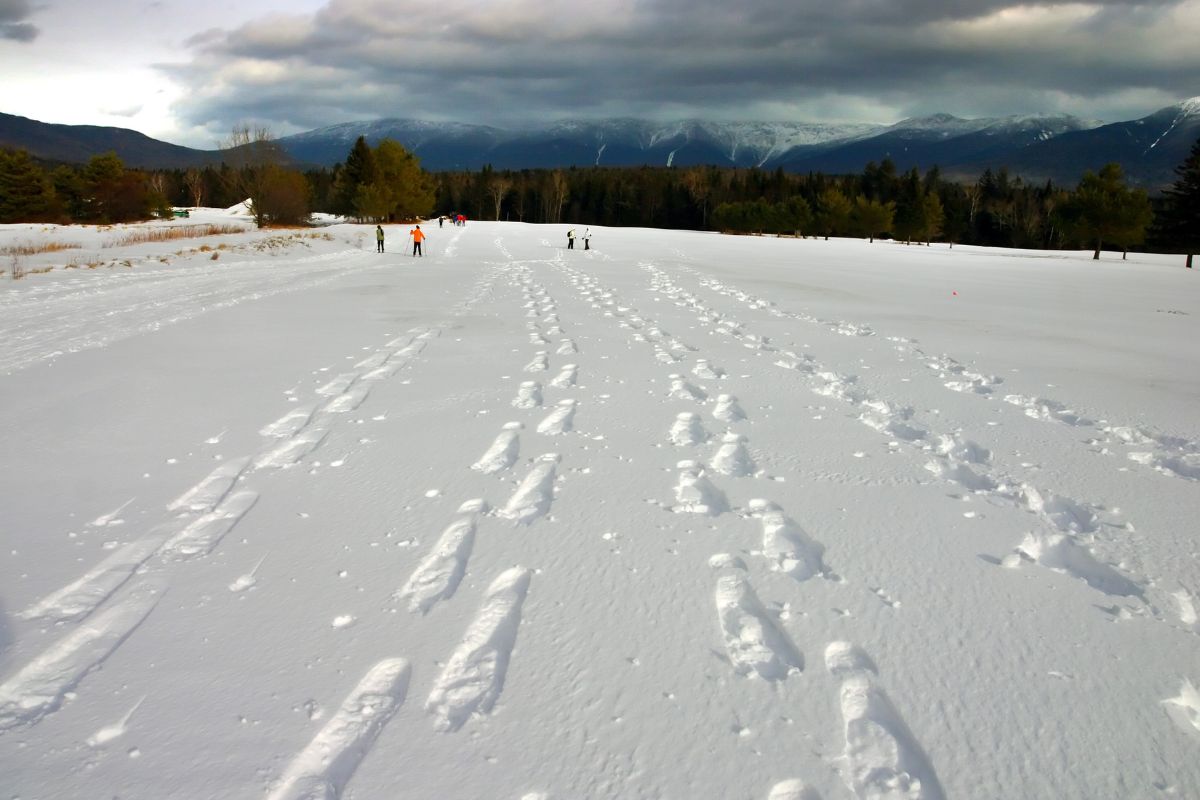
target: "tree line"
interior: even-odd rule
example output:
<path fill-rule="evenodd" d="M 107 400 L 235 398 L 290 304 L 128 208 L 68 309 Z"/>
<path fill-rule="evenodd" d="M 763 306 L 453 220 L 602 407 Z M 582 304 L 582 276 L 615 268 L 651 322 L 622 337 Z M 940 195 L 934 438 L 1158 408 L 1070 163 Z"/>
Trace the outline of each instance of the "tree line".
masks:
<path fill-rule="evenodd" d="M 267 130 L 240 127 L 223 146 L 224 163 L 200 168 L 151 171 L 127 169 L 113 153 L 96 157 L 84 166 L 42 164 L 22 151 L 0 151 L 0 222 L 31 221 L 115 223 L 169 214 L 172 206 L 231 206 L 246 199 L 258 225 L 302 224 L 316 210 L 367 222 L 407 221 L 436 214 L 462 213 L 474 219 L 708 230 L 802 236 L 853 236 L 1045 249 L 1079 247 L 1128 249 L 1144 246 L 1194 254 L 1200 229 L 1200 140 L 1177 170 L 1178 181 L 1159 198 L 1127 187 L 1116 163 L 1084 176 L 1074 188 L 1024 181 L 1002 169 L 985 171 L 973 184 L 944 180 L 939 170 L 899 172 L 890 160 L 868 164 L 860 174 L 837 176 L 739 168 L 605 167 L 428 173 L 401 144 L 387 139 L 372 148 L 361 136 L 335 168 L 302 170 L 289 164 Z"/>
<path fill-rule="evenodd" d="M 1183 252 L 1196 249 L 1200 226 L 1194 224 L 1200 205 L 1200 145 L 1198 141 L 1189 159 L 1176 170 L 1181 179 L 1159 199 L 1125 185 L 1120 166 L 1113 163 L 1083 177 L 1075 188 L 1026 182 L 1003 169 L 986 171 L 973 184 L 944 180 L 939 170 L 898 172 L 890 160 L 868 164 L 860 174 L 840 176 L 712 167 L 573 168 L 556 170 L 482 171 L 436 174 L 438 208 L 463 210 L 478 218 L 533 222 L 670 228 L 801 236 L 854 236 L 871 239 L 885 235 L 906 242 L 940 241 L 991 246 L 1051 249 L 1078 247 L 1127 249 L 1145 245 Z"/>

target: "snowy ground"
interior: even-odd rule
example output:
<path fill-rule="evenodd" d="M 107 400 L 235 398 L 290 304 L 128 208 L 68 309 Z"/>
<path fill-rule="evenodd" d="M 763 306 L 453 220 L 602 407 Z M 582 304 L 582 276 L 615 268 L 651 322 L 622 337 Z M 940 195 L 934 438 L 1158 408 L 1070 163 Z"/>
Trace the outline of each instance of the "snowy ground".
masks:
<path fill-rule="evenodd" d="M 306 235 L 257 233 L 103 248 L 119 230 L 0 227 L 0 247 L 52 237 L 83 247 L 24 258 L 23 268 L 58 267 L 0 287 L 0 796 L 8 798 L 775 798 L 1200 798 L 1200 353 L 1198 279 L 1174 257 L 1064 254 L 598 228 L 592 252 L 565 250 L 565 227 L 476 222 L 430 231 L 425 259 L 400 255 L 408 227 L 389 228 L 389 254 L 375 254 L 371 228 L 335 225 Z M 212 211 L 187 222 L 231 219 Z"/>

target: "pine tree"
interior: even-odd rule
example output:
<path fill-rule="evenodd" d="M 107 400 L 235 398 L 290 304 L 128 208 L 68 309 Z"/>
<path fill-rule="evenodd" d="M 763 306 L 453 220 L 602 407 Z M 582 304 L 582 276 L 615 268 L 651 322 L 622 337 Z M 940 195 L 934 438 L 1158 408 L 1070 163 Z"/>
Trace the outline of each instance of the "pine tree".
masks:
<path fill-rule="evenodd" d="M 817 200 L 816 227 L 823 233 L 826 240 L 832 235 L 841 235 L 848 232 L 852 210 L 851 202 L 841 190 L 831 187 L 821 192 Z"/>
<path fill-rule="evenodd" d="M 1159 223 L 1161 235 L 1171 247 L 1187 254 L 1186 267 L 1192 269 L 1194 255 L 1200 248 L 1200 139 L 1198 139 L 1186 160 L 1175 168 L 1175 172 L 1178 177 L 1174 184 L 1164 192 L 1164 205 Z"/>
<path fill-rule="evenodd" d="M 373 152 L 373 160 L 377 183 L 390 195 L 391 201 L 387 217 L 405 220 L 415 219 L 429 214 L 434 209 L 435 195 L 432 181 L 420 166 L 419 160 L 398 142 L 384 138 Z"/>
<path fill-rule="evenodd" d="M 921 232 L 927 244 L 934 238 L 941 235 L 945 217 L 945 213 L 940 199 L 936 191 L 928 190 L 922 200 L 921 219 Z"/>
<path fill-rule="evenodd" d="M 778 214 L 780 227 L 780 232 L 784 232 L 803 237 L 805 231 L 809 229 L 812 219 L 812 210 L 807 201 L 801 195 L 796 195 L 779 204 Z"/>
<path fill-rule="evenodd" d="M 925 229 L 925 195 L 917 169 L 913 168 L 903 179 L 893 225 L 897 238 L 903 239 L 907 245 L 914 239 L 918 239 Z"/>
<path fill-rule="evenodd" d="M 1098 260 L 1105 241 L 1127 248 L 1130 244 L 1140 243 L 1152 218 L 1148 197 L 1143 190 L 1131 190 L 1125 186 L 1120 164 L 1110 163 L 1101 169 L 1099 173 L 1086 173 L 1073 195 L 1063 204 L 1060 215 L 1065 228 L 1081 241 L 1093 243 L 1093 259 Z"/>
<path fill-rule="evenodd" d="M 10 152 L 0 150 L 0 223 L 39 221 L 53 217 L 55 210 L 55 195 L 48 177 L 39 165 L 35 163 L 26 151 L 21 150 Z"/>
<path fill-rule="evenodd" d="M 892 228 L 896 206 L 894 202 L 883 203 L 877 200 L 871 200 L 864 196 L 860 196 L 855 199 L 855 203 L 851 217 L 852 227 L 858 235 L 867 235 L 872 244 L 875 236 L 888 231 Z"/>
<path fill-rule="evenodd" d="M 378 173 L 374 153 L 363 136 L 359 136 L 348 155 L 345 164 L 339 172 L 336 189 L 336 213 L 363 218 L 354 205 L 361 187 L 377 183 Z"/>

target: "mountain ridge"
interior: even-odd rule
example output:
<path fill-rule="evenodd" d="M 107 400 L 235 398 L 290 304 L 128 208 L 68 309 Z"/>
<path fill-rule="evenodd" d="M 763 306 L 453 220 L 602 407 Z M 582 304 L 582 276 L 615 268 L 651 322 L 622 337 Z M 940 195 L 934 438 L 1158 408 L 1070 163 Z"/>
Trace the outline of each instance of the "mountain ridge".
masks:
<path fill-rule="evenodd" d="M 518 128 L 400 118 L 345 122 L 279 138 L 278 142 L 294 163 L 327 167 L 342 162 L 360 134 L 372 144 L 391 137 L 412 151 L 431 171 L 474 170 L 489 165 L 497 169 L 564 168 L 575 166 L 716 166 L 846 174 L 860 172 L 867 163 L 890 160 L 898 170 L 939 168 L 949 178 L 974 179 L 984 170 L 1005 168 L 1027 180 L 1074 184 L 1084 173 L 1114 161 L 1122 165 L 1131 183 L 1154 189 L 1168 185 L 1200 132 L 1200 99 L 1197 95 L 1138 119 L 1109 124 L 1065 114 L 1026 114 L 968 119 L 945 113 L 908 118 L 892 124 L 685 120 L 658 122 L 631 117 L 590 120 L 564 118 L 544 125 Z M 132 167 L 173 168 L 220 163 L 223 153 L 165 143 L 129 129 L 50 124 L 0 112 L 0 146 L 25 148 L 37 157 L 75 163 L 112 149 Z"/>

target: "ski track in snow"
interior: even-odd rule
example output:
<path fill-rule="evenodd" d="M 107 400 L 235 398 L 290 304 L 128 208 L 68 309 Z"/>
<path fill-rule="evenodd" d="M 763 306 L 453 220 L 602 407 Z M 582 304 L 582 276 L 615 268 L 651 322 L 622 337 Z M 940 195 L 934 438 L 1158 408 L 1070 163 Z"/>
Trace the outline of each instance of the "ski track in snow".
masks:
<path fill-rule="evenodd" d="M 191 522 L 181 531 L 165 543 L 159 553 L 165 561 L 183 560 L 200 555 L 207 555 L 239 522 L 258 500 L 258 493 L 251 491 L 242 491 L 233 495 L 212 511 Z"/>
<path fill-rule="evenodd" d="M 858 410 L 859 421 L 895 441 L 909 445 L 926 460 L 930 472 L 973 493 L 1008 503 L 1029 513 L 1040 522 L 1042 530 L 1031 533 L 1004 565 L 1029 561 L 1084 581 L 1091 587 L 1113 596 L 1142 598 L 1141 584 L 1093 556 L 1090 545 L 1112 518 L 1101 509 L 1017 480 L 994 470 L 988 450 L 954 433 L 942 433 L 922 425 L 913 408 L 897 406 L 875 398 L 853 378 L 825 368 L 812 356 L 779 349 L 738 322 L 707 308 L 698 298 L 681 290 L 654 265 L 642 264 L 651 275 L 654 289 L 693 309 L 719 333 L 740 341 L 747 348 L 776 354 L 776 365 L 803 377 L 815 394 L 839 400 Z M 932 765 L 886 695 L 867 673 L 860 671 L 843 681 L 842 707 L 846 729 L 847 782 L 860 797 L 944 797 Z M 743 573 L 727 569 L 718 582 L 717 602 L 727 653 L 736 671 L 773 679 L 785 676 L 791 651 L 785 643 L 788 635 L 765 614 L 747 611 L 762 608 Z M 763 522 L 763 554 L 773 568 L 801 580 L 823 574 L 835 578 L 822 563 L 823 548 L 769 500 L 754 500 L 749 511 Z M 657 361 L 677 368 L 682 354 L 699 350 L 670 335 L 582 272 L 561 267 L 584 299 L 605 316 L 620 319 L 620 327 L 633 331 L 632 341 L 649 344 Z M 683 461 L 673 510 L 720 514 L 730 508 L 696 460 Z M 709 464 L 714 473 L 740 478 L 754 474 L 754 464 L 745 447 L 746 437 L 729 431 Z M 1002 380 L 965 370 L 945 360 L 936 366 L 951 376 L 947 388 L 987 397 Z M 678 413 L 667 439 L 677 446 L 690 447 L 708 438 L 692 412 Z M 671 399 L 702 403 L 709 397 L 705 389 L 677 373 L 669 375 Z M 719 397 L 712 416 L 731 425 L 746 418 L 735 397 L 726 393 Z M 1042 417 L 1064 424 L 1085 425 L 1093 422 L 1044 400 Z M 726 373 L 698 357 L 690 375 L 705 381 L 724 380 Z M 875 335 L 868 326 L 819 321 L 836 334 L 859 337 Z M 771 309 L 771 304 L 738 295 L 753 308 Z M 1188 604 L 1179 602 L 1181 620 L 1190 620 Z M 889 606 L 898 607 L 880 588 L 873 589 Z M 803 791 L 800 782 L 782 787 Z M 797 649 L 794 668 L 803 666 Z"/>
<path fill-rule="evenodd" d="M 53 624 L 74 623 L 80 626 L 31 662 L 5 685 L 0 697 L 0 727 L 35 722 L 61 704 L 62 696 L 124 641 L 157 600 L 139 586 L 125 593 L 121 600 L 110 601 L 140 569 L 164 574 L 172 563 L 209 554 L 233 529 L 257 502 L 259 493 L 245 489 L 232 491 L 253 470 L 292 466 L 318 447 L 330 432 L 339 415 L 365 401 L 371 382 L 382 378 L 379 369 L 389 369 L 388 376 L 407 365 L 440 330 L 422 327 L 390 341 L 382 350 L 358 363 L 363 372 L 343 374 L 315 390 L 317 395 L 331 398 L 320 411 L 311 406 L 291 410 L 259 431 L 264 437 L 283 441 L 267 445 L 259 454 L 227 460 L 169 504 L 166 510 L 180 513 L 172 520 L 158 524 L 146 535 L 123 546 L 80 577 L 21 612 L 21 619 Z M 454 310 L 461 314 L 483 298 L 490 287 L 482 285 Z M 108 601 L 112 608 L 86 620 Z"/>
<path fill-rule="evenodd" d="M 1054 399 L 1016 394 L 1003 395 L 1004 402 L 1018 408 L 1029 418 L 1091 431 L 1093 437 L 1090 442 L 1097 451 L 1106 454 L 1123 450 L 1127 460 L 1150 467 L 1161 474 L 1188 480 L 1200 480 L 1200 442 L 1157 432 L 1147 427 L 1131 426 L 1093 419 Z M 988 398 L 994 397 L 1004 379 L 991 374 L 975 371 L 945 354 L 931 355 L 922 350 L 914 339 L 888 336 L 898 354 L 920 361 L 941 380 L 947 389 Z M 761 299 L 721 281 L 700 276 L 698 280 L 700 286 L 740 302 L 755 310 L 765 310 L 774 317 L 800 321 L 847 335 L 874 336 L 875 332 L 869 325 L 840 321 L 824 320 L 803 312 L 785 311 L 772 302 Z"/>
<path fill-rule="evenodd" d="M 492 474 L 509 468 L 515 463 L 519 454 L 520 442 L 520 431 L 524 426 L 519 422 L 509 422 L 504 424 L 503 429 L 480 459 L 473 464 L 471 468 L 486 474 Z"/>
<path fill-rule="evenodd" d="M 541 385 L 535 381 L 523 381 L 518 388 L 518 391 L 511 404 L 515 408 L 526 409 L 542 407 L 543 401 Z"/>
<path fill-rule="evenodd" d="M 842 582 L 824 562 L 825 547 L 770 499 L 751 499 L 746 508 L 733 508 L 718 483 L 763 478 L 757 462 L 771 463 L 770 449 L 750 451 L 746 414 L 737 401 L 735 379 L 692 344 L 667 332 L 586 273 L 561 261 L 516 262 L 498 237 L 496 247 L 507 260 L 501 266 L 521 292 L 533 356 L 520 370 L 550 372 L 552 355 L 573 357 L 580 351 L 575 339 L 565 338 L 557 307 L 528 264 L 546 265 L 564 275 L 585 303 L 621 329 L 668 373 L 665 401 L 692 403 L 696 411 L 676 412 L 665 441 L 684 452 L 669 511 L 757 520 L 761 525 L 761 550 L 744 550 L 801 585 L 816 577 Z M 993 468 L 991 453 L 972 441 L 927 427 L 913 409 L 876 399 L 856 378 L 828 368 L 811 355 L 782 350 L 747 325 L 711 309 L 653 263 L 642 263 L 653 293 L 693 312 L 712 333 L 771 356 L 765 361 L 800 379 L 811 392 L 847 404 L 861 423 L 908 447 L 933 475 L 972 494 L 1027 511 L 1037 525 L 1001 564 L 1012 569 L 1031 563 L 1071 576 L 1108 595 L 1144 599 L 1142 583 L 1096 557 L 1090 547 L 1111 519 L 1104 510 L 1015 480 Z M 114 596 L 139 569 L 165 570 L 173 561 L 209 554 L 252 507 L 258 495 L 246 488 L 257 470 L 291 468 L 320 447 L 344 413 L 367 401 L 372 385 L 406 368 L 440 329 L 425 329 L 398 337 L 315 390 L 325 404 L 292 409 L 259 431 L 269 441 L 259 453 L 227 461 L 167 506 L 180 515 L 118 550 L 79 579 L 19 614 L 23 619 L 62 623 L 82 620 Z M 860 798 L 944 798 L 934 766 L 878 681 L 876 667 L 860 648 L 839 640 L 825 649 L 826 670 L 838 681 L 844 750 L 835 763 L 847 786 Z M 476 716 L 490 714 L 503 691 L 533 570 L 516 566 L 497 577 L 484 593 L 476 615 L 435 681 L 424 705 L 437 731 L 455 732 Z M 360 762 L 406 698 L 411 670 L 405 659 L 391 658 L 376 663 L 271 789 L 269 800 L 340 799 Z M 77 683 L 121 645 L 153 608 L 159 592 L 138 586 L 69 634 L 0 687 L 0 732 L 36 722 L 58 708 Z M 393 599 L 421 616 L 453 597 L 467 574 L 480 518 L 488 514 L 527 525 L 549 515 L 564 456 L 550 452 L 535 458 L 506 503 L 493 510 L 483 498 L 465 500 Z M 779 685 L 805 670 L 804 656 L 781 618 L 759 599 L 742 559 L 719 553 L 708 564 L 717 573 L 713 601 L 728 663 L 737 675 Z M 1196 444 L 1131 429 L 1113 429 L 1049 400 L 1004 397 L 1034 419 L 1096 430 L 1156 451 L 1129 457 L 1179 477 L 1195 479 L 1186 457 L 1200 451 Z M 953 390 L 992 398 L 1002 380 L 969 370 L 946 356 L 928 357 L 906 339 L 897 349 L 924 361 Z M 874 337 L 870 326 L 792 314 L 703 276 L 699 284 L 752 308 L 818 325 L 838 336 Z M 496 477 L 517 465 L 524 422 L 507 422 L 472 470 Z M 1188 734 L 1200 729 L 1200 697 L 1186 680 L 1178 697 L 1161 701 L 1173 721 Z M 558 399 L 534 429 L 541 436 L 573 434 L 578 399 Z M 821 800 L 817 791 L 800 779 L 775 782 L 767 800 Z M 522 381 L 510 407 L 531 413 L 544 405 L 540 382 Z M 579 386 L 579 364 L 561 364 L 549 387 L 574 391 Z M 1197 627 L 1195 597 L 1182 587 L 1175 595 L 1183 625 Z M 461 314 L 491 290 L 480 284 L 475 295 L 454 308 Z M 888 606 L 896 606 L 881 589 L 871 588 Z M 1176 458 L 1174 471 L 1154 460 Z M 454 253 L 461 231 L 444 250 Z"/>
<path fill-rule="evenodd" d="M 459 508 L 453 521 L 445 528 L 437 542 L 406 583 L 395 595 L 396 601 L 407 601 L 410 611 L 428 613 L 436 603 L 453 595 L 466 571 L 467 565 L 474 543 L 477 522 L 479 515 L 487 511 L 487 504 L 483 499 L 466 501 Z"/>
<path fill-rule="evenodd" d="M 94 618 L 75 627 L 0 686 L 0 734 L 16 728 L 35 724 L 60 707 L 66 697 L 88 673 L 99 667 L 138 627 L 157 604 L 161 596 L 161 588 L 154 583 L 145 583 L 138 586 L 119 602 Z"/>
<path fill-rule="evenodd" d="M 729 661 L 737 673 L 743 675 L 755 675 L 767 681 L 777 681 L 787 678 L 791 673 L 803 670 L 804 664 L 803 656 L 788 635 L 768 613 L 752 587 L 745 572 L 745 565 L 731 556 L 721 554 L 714 557 L 713 563 L 721 572 L 717 580 L 715 603 Z"/>
<path fill-rule="evenodd" d="M 546 435 L 559 435 L 572 431 L 574 417 L 576 410 L 576 401 L 572 399 L 564 399 L 557 403 L 555 409 L 540 422 L 536 428 L 537 432 Z"/>
<path fill-rule="evenodd" d="M 199 483 L 189 489 L 166 507 L 171 511 L 204 512 L 212 511 L 226 496 L 246 469 L 250 462 L 250 456 L 228 460 L 223 463 Z"/>
<path fill-rule="evenodd" d="M 128 337 L 155 330 L 214 310 L 276 295 L 316 287 L 367 268 L 381 268 L 356 250 L 289 258 L 289 281 L 278 281 L 278 265 L 267 261 L 228 261 L 217 271 L 207 264 L 177 265 L 168 271 L 134 274 L 114 273 L 101 282 L 90 281 L 79 286 L 62 285 L 43 295 L 0 296 L 0 374 L 10 373 L 63 354 L 105 346 Z"/>
<path fill-rule="evenodd" d="M 134 541 L 118 549 L 77 580 L 54 592 L 19 614 L 22 619 L 53 623 L 69 622 L 81 619 L 91 613 L 131 579 L 137 570 L 158 551 L 173 533 L 161 528 L 142 539 Z"/>
<path fill-rule="evenodd" d="M 937 776 L 928 758 L 886 693 L 877 683 L 875 667 L 867 655 L 859 648 L 846 642 L 834 642 L 824 651 L 827 670 L 841 682 L 840 698 L 845 746 L 842 758 L 845 782 L 859 798 L 908 798 L 912 800 L 944 800 L 945 796 Z"/>
<path fill-rule="evenodd" d="M 792 779 L 777 783 L 771 789 L 766 800 L 821 800 L 821 796 L 815 788 L 806 785 L 801 779 Z"/>
<path fill-rule="evenodd" d="M 1094 555 L 1093 546 L 1105 528 L 1121 527 L 1102 509 L 1007 476 L 992 467 L 990 452 L 956 433 L 941 433 L 919 422 L 915 410 L 875 398 L 855 376 L 841 374 L 821 364 L 813 355 L 777 348 L 764 338 L 752 335 L 746 326 L 710 309 L 698 296 L 679 287 L 667 274 L 653 264 L 643 263 L 655 287 L 682 307 L 691 309 L 721 332 L 743 343 L 746 347 L 778 355 L 775 365 L 802 378 L 813 393 L 842 402 L 857 411 L 859 421 L 895 441 L 906 444 L 924 459 L 929 472 L 975 495 L 1014 506 L 1031 514 L 1042 527 L 1030 534 L 1043 545 L 1029 545 L 1029 537 L 1015 549 L 1026 554 L 1024 559 L 1005 559 L 1006 567 L 1034 562 L 1084 581 L 1107 595 L 1142 598 L 1144 580 L 1128 576 Z M 847 333 L 847 326 L 785 312 L 768 303 L 718 281 L 700 277 L 700 284 L 757 310 L 766 309 L 775 316 L 816 322 L 839 333 Z M 853 326 L 853 336 L 874 335 L 867 326 Z M 1147 607 L 1147 612 L 1160 617 L 1155 607 Z M 1022 551 L 1037 549 L 1036 555 Z"/>
<path fill-rule="evenodd" d="M 402 658 L 388 658 L 375 664 L 346 698 L 337 711 L 303 751 L 294 758 L 269 796 L 269 800 L 338 800 L 361 761 L 368 755 L 381 731 L 405 701 L 411 670 L 408 662 Z"/>
<path fill-rule="evenodd" d="M 824 546 L 815 540 L 794 521 L 786 516 L 781 508 L 770 500 L 752 499 L 749 504 L 749 511 L 762 521 L 762 553 L 769 563 L 772 570 L 784 573 L 801 582 L 815 576 L 826 574 L 827 570 L 823 562 Z"/>
<path fill-rule="evenodd" d="M 561 457 L 553 452 L 535 458 L 533 465 L 503 508 L 496 512 L 498 516 L 513 520 L 518 523 L 528 524 L 548 513 L 553 501 L 555 480 Z"/>
<path fill-rule="evenodd" d="M 531 570 L 515 567 L 500 574 L 488 588 L 478 613 L 437 678 L 424 707 L 434 718 L 435 729 L 446 732 L 458 730 L 475 714 L 487 714 L 492 710 L 501 693 L 520 624 L 522 608 L 530 582 Z"/>

